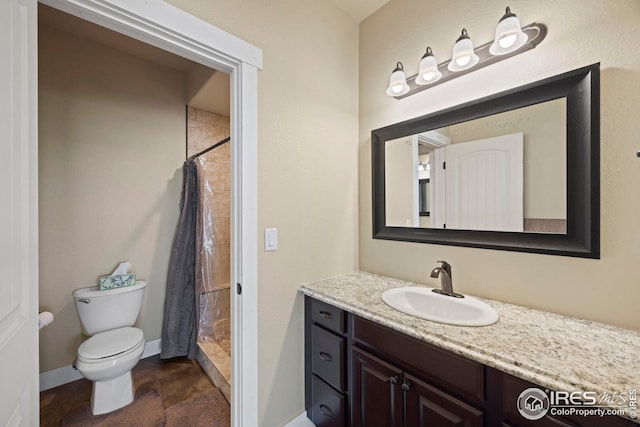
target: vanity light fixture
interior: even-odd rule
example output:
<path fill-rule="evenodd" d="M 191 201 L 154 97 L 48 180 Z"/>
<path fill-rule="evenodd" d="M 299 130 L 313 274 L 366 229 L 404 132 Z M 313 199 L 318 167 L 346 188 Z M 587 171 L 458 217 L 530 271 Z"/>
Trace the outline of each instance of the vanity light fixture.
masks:
<path fill-rule="evenodd" d="M 396 68 L 393 71 L 391 75 L 389 85 L 386 92 L 390 96 L 400 96 L 406 94 L 410 88 L 406 81 L 406 77 L 403 66 L 401 62 L 397 62 Z"/>
<path fill-rule="evenodd" d="M 452 58 L 447 67 L 450 71 L 455 72 L 463 71 L 471 68 L 479 62 L 479 57 L 475 53 L 473 44 L 468 34 L 466 29 L 463 28 L 461 33 L 454 46 L 452 54 Z"/>
<path fill-rule="evenodd" d="M 524 45 L 528 40 L 528 36 L 522 32 L 520 22 L 516 15 L 507 7 L 505 13 L 497 25 L 494 40 L 489 50 L 492 55 L 505 55 L 518 49 Z"/>
<path fill-rule="evenodd" d="M 535 48 L 546 36 L 547 30 L 546 25 L 534 23 L 521 28 L 519 18 L 507 7 L 496 28 L 494 40 L 475 48 L 465 28 L 453 47 L 451 59 L 438 64 L 429 46 L 420 61 L 418 74 L 406 78 L 402 63 L 398 62 L 391 76 L 386 93 L 397 99 L 401 99 L 479 69 Z"/>
<path fill-rule="evenodd" d="M 436 60 L 430 47 L 426 47 L 426 52 L 423 56 L 420 62 L 418 74 L 415 79 L 415 83 L 419 85 L 426 85 L 434 83 L 442 77 L 442 73 L 438 69 L 438 65 Z"/>

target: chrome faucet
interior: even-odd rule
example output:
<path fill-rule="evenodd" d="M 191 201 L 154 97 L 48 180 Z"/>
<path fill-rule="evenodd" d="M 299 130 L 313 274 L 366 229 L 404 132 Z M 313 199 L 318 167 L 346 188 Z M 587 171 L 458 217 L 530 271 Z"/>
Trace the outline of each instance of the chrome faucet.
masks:
<path fill-rule="evenodd" d="M 444 261 L 436 261 L 443 264 L 441 267 L 437 267 L 433 269 L 430 275 L 431 278 L 438 278 L 440 275 L 441 281 L 441 289 L 432 289 L 433 292 L 448 296 L 459 298 L 465 298 L 462 294 L 455 293 L 453 290 L 452 281 L 452 275 L 451 266 L 448 262 Z"/>

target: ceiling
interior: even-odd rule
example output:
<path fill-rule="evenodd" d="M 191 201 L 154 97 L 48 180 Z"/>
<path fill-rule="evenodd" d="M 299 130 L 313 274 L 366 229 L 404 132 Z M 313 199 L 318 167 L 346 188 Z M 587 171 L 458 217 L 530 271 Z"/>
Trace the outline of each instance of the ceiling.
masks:
<path fill-rule="evenodd" d="M 335 5 L 336 5 L 350 16 L 357 22 L 359 23 L 391 0 L 332 0 Z"/>
<path fill-rule="evenodd" d="M 118 50 L 137 57 L 184 73 L 187 84 L 187 92 L 188 98 L 186 102 L 189 106 L 229 117 L 230 113 L 230 86 L 229 75 L 212 69 L 174 54 L 76 17 L 39 3 L 38 12 L 39 25 L 50 27 Z"/>
<path fill-rule="evenodd" d="M 113 48 L 186 74 L 188 98 L 187 104 L 193 107 L 230 117 L 230 86 L 229 75 L 209 68 L 181 57 L 118 33 L 39 3 L 39 23 Z M 330 0 L 338 7 L 359 23 L 390 0 Z"/>

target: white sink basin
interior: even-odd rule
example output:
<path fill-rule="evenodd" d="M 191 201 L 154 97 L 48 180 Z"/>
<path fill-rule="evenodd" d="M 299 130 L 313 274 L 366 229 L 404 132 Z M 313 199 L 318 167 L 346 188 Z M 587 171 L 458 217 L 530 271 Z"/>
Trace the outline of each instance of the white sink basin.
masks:
<path fill-rule="evenodd" d="M 498 321 L 500 315 L 491 306 L 472 297 L 457 298 L 443 295 L 432 292 L 432 288 L 422 287 L 403 287 L 387 290 L 382 295 L 382 300 L 391 307 L 404 313 L 432 321 L 446 324 L 464 326 L 485 326 L 490 325 Z"/>

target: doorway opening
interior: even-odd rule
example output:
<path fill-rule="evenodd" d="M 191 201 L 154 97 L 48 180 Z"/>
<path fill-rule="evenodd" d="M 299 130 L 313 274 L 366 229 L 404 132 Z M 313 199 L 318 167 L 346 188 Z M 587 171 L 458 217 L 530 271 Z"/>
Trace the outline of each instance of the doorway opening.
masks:
<path fill-rule="evenodd" d="M 201 66 L 210 67 L 218 74 L 231 73 L 227 77 L 227 86 L 230 90 L 233 108 L 229 123 L 229 133 L 234 136 L 234 144 L 230 149 L 230 210 L 229 222 L 230 236 L 229 283 L 242 283 L 243 297 L 228 291 L 230 299 L 231 346 L 234 357 L 234 382 L 238 382 L 231 392 L 231 399 L 234 403 L 232 425 L 253 424 L 257 411 L 256 358 L 257 336 L 256 259 L 257 239 L 255 215 L 256 193 L 255 163 L 256 121 L 256 91 L 257 71 L 261 64 L 261 51 L 165 3 L 155 3 L 151 5 L 122 5 L 116 9 L 96 9 L 91 1 L 50 0 L 45 2 L 58 10 L 62 10 L 115 30 L 122 35 L 130 35 L 151 44 L 156 51 L 176 53 L 175 58 L 192 61 Z"/>

